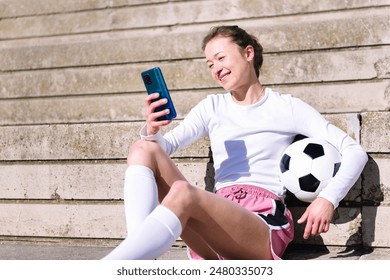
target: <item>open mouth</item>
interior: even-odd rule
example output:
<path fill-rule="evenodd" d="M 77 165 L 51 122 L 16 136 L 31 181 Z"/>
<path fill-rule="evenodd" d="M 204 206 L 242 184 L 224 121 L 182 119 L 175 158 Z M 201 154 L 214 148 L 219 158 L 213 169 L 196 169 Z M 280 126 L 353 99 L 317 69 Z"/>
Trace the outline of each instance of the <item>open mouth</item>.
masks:
<path fill-rule="evenodd" d="M 223 81 L 230 75 L 230 73 L 226 73 L 224 74 L 219 76 L 218 79 L 218 80 L 222 82 Z"/>

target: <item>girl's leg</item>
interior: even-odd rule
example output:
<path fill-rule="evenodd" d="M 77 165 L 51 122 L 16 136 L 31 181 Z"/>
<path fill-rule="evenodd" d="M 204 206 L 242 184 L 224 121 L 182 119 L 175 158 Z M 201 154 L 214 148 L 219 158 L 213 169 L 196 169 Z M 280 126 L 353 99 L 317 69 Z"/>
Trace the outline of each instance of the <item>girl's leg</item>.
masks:
<path fill-rule="evenodd" d="M 225 257 L 234 259 L 241 258 L 268 259 L 272 258 L 270 246 L 269 227 L 255 215 L 234 202 L 190 185 L 171 160 L 161 149 L 157 143 L 143 141 L 138 143 L 142 148 L 131 154 L 128 160 L 128 164 L 143 164 L 149 166 L 155 173 L 161 204 L 172 210 L 179 218 L 183 227 L 182 239 L 197 252 L 202 252 L 202 255 L 208 258 L 216 258 L 216 253 Z M 145 149 L 149 152 L 152 156 L 145 156 Z"/>
<path fill-rule="evenodd" d="M 155 142 L 139 141 L 131 146 L 128 157 L 128 167 L 125 173 L 124 194 L 125 215 L 126 219 L 127 231 L 129 234 L 135 228 L 142 223 L 147 216 L 153 211 L 158 204 L 158 193 L 160 193 L 160 200 L 163 198 L 169 189 L 169 185 L 159 176 L 154 176 L 163 172 L 167 172 L 173 176 L 182 179 L 184 178 L 176 167 L 172 162 L 159 147 Z M 171 171 L 159 171 L 160 165 L 167 166 L 167 170 L 172 169 Z M 159 189 L 157 186 L 156 177 L 159 179 Z M 161 161 L 165 162 L 157 164 Z M 174 177 L 171 181 L 175 180 Z"/>
<path fill-rule="evenodd" d="M 181 180 L 185 180 L 185 178 L 171 159 L 161 148 L 157 143 L 149 141 L 139 140 L 132 145 L 129 151 L 127 162 L 129 166 L 134 165 L 141 165 L 149 168 L 153 171 L 156 182 L 158 187 L 159 199 L 161 201 L 169 191 L 171 185 L 176 181 Z"/>
<path fill-rule="evenodd" d="M 129 260 L 149 260 L 157 258 L 169 249 L 179 236 L 182 230 L 180 222 L 175 214 L 167 208 L 161 205 L 160 205 L 155 208 L 137 228 L 133 230 L 123 242 L 104 258 L 106 260 L 124 259 Z"/>
<path fill-rule="evenodd" d="M 129 165 L 142 165 L 150 168 L 154 173 L 158 187 L 159 198 L 163 207 L 171 211 L 161 211 L 165 213 L 171 213 L 175 215 L 159 215 L 146 218 L 140 226 L 143 230 L 134 231 L 120 246 L 123 250 L 116 249 L 117 252 L 133 251 L 137 252 L 137 258 L 147 255 L 149 257 L 158 257 L 161 252 L 170 248 L 175 240 L 178 229 L 184 229 L 182 238 L 196 251 L 207 257 L 214 258 L 218 254 L 230 259 L 270 259 L 271 257 L 268 226 L 264 222 L 247 210 L 233 202 L 206 191 L 193 187 L 188 183 L 172 161 L 161 149 L 158 144 L 146 141 L 138 141 L 130 150 L 128 161 Z M 151 230 L 154 226 L 144 227 L 144 224 L 162 224 L 162 228 L 166 228 L 170 238 L 156 238 L 161 234 L 157 231 Z M 149 246 L 134 246 L 141 243 L 141 237 L 148 236 L 141 233 L 148 232 L 154 234 L 147 240 L 156 242 Z M 114 258 L 121 258 L 119 254 Z"/>
<path fill-rule="evenodd" d="M 141 146 L 134 152 L 130 151 L 128 164 L 144 164 L 154 170 L 159 192 L 159 199 L 163 205 L 172 210 L 179 218 L 183 228 L 182 239 L 197 252 L 206 258 L 217 258 L 217 254 L 229 258 L 235 259 L 240 258 L 271 259 L 270 238 L 269 227 L 255 215 L 234 202 L 201 189 L 191 186 L 180 172 L 172 161 L 161 149 L 157 143 L 143 141 L 136 143 Z M 145 152 L 150 156 L 144 156 Z"/>
<path fill-rule="evenodd" d="M 184 178 L 177 169 L 173 163 L 159 147 L 156 143 L 143 141 L 137 141 L 130 149 L 128 159 L 128 167 L 125 174 L 125 185 L 124 189 L 125 211 L 128 235 L 125 240 L 103 259 L 152 259 L 156 258 L 169 249 L 179 236 L 182 230 L 180 221 L 172 211 L 162 205 L 158 206 L 158 192 L 163 198 L 169 189 L 166 179 L 159 176 L 155 176 L 155 174 L 165 173 L 170 168 L 173 170 L 168 174 L 175 174 L 179 178 Z M 156 177 L 158 178 L 161 191 L 157 191 Z M 158 167 L 162 165 L 169 168 L 161 172 Z"/>
<path fill-rule="evenodd" d="M 172 186 L 170 191 L 162 202 L 162 204 L 173 211 L 180 219 L 183 229 L 182 238 L 193 250 L 206 259 L 213 259 L 220 255 L 227 259 L 272 259 L 270 244 L 270 236 L 269 227 L 258 217 L 246 209 L 236 203 L 218 195 L 202 190 L 192 186 L 185 181 L 178 181 Z"/>

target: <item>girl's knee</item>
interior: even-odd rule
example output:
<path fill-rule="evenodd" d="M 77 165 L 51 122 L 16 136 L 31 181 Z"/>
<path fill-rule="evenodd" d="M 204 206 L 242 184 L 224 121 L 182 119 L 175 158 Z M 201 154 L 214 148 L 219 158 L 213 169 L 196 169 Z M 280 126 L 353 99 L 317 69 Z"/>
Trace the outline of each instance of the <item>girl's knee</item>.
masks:
<path fill-rule="evenodd" d="M 156 142 L 143 140 L 137 140 L 130 146 L 129 153 L 132 152 L 139 150 L 151 151 L 157 148 L 158 144 Z"/>
<path fill-rule="evenodd" d="M 193 201 L 195 197 L 194 194 L 194 187 L 186 181 L 184 180 L 179 180 L 175 182 L 174 182 L 170 188 L 170 189 L 165 199 L 164 199 L 166 203 L 173 203 L 179 205 L 183 207 L 188 207 Z"/>
<path fill-rule="evenodd" d="M 128 164 L 131 164 L 135 162 L 142 161 L 153 158 L 156 154 L 157 150 L 159 149 L 159 145 L 157 143 L 150 141 L 140 140 L 138 140 L 132 144 L 128 152 L 127 160 Z"/>

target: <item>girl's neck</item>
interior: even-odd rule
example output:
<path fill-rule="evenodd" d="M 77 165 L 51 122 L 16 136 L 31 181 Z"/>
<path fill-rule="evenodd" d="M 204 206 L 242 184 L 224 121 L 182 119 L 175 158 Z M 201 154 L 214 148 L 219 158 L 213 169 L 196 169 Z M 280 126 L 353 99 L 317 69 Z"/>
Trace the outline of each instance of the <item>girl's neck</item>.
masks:
<path fill-rule="evenodd" d="M 243 105 L 248 105 L 253 104 L 260 100 L 264 95 L 265 87 L 263 86 L 258 82 L 244 89 L 241 89 L 230 92 L 232 93 L 233 100 L 237 103 Z"/>

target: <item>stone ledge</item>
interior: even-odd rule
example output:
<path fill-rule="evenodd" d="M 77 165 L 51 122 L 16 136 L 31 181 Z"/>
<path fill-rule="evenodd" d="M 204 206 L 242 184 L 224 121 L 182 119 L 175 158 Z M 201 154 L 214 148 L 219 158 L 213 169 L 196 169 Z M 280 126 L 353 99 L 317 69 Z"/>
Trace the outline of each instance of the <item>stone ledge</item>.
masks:
<path fill-rule="evenodd" d="M 100 259 L 110 252 L 114 247 L 92 245 L 94 246 L 54 244 L 49 244 L 18 242 L 2 242 L 0 245 L 0 260 L 96 260 Z M 304 246 L 292 246 L 288 248 L 283 258 L 285 260 L 390 260 L 390 248 L 375 248 L 368 250 L 361 248 L 348 247 L 316 246 Z M 159 260 L 187 260 L 186 248 L 181 246 L 175 246 L 159 258 Z"/>
<path fill-rule="evenodd" d="M 286 251 L 283 258 L 286 260 L 390 260 L 390 248 L 372 248 L 352 247 L 334 246 L 300 245 L 291 245 Z"/>

